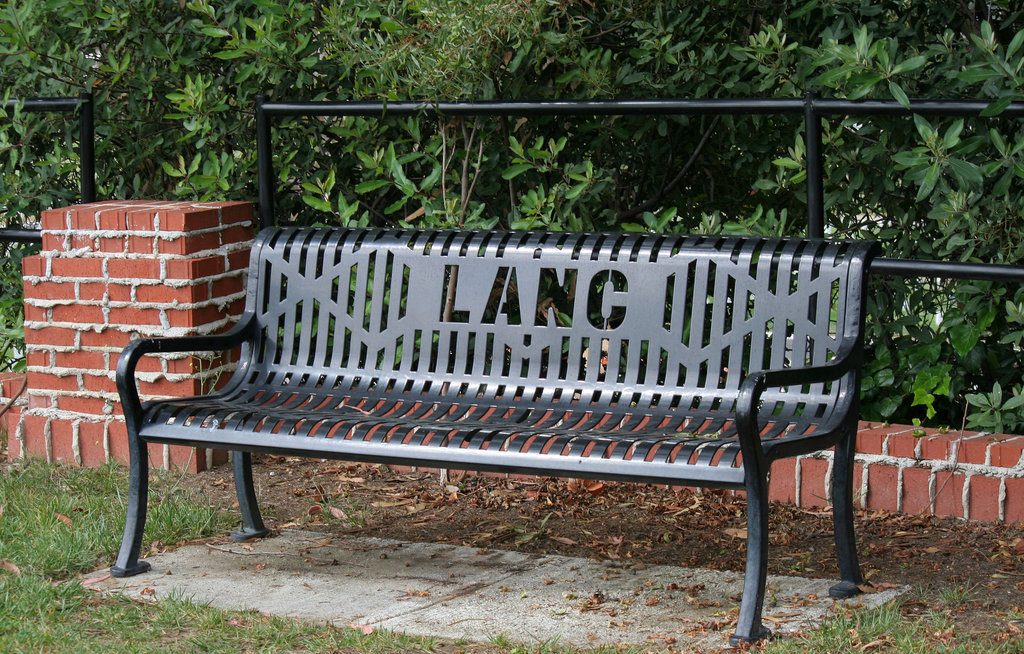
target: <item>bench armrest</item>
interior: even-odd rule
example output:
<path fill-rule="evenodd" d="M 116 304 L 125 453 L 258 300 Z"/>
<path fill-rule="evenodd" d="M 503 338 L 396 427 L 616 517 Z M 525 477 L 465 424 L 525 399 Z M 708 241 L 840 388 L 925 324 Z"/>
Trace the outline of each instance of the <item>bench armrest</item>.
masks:
<path fill-rule="evenodd" d="M 820 365 L 750 372 L 741 384 L 737 401 L 736 420 L 738 435 L 745 457 L 749 452 L 757 455 L 759 459 L 763 457 L 763 448 L 760 441 L 761 427 L 758 422 L 758 407 L 761 396 L 766 389 L 836 381 L 852 370 L 859 363 L 860 348 L 856 338 L 844 341 L 834 358 Z"/>
<path fill-rule="evenodd" d="M 135 370 L 140 359 L 145 355 L 178 352 L 230 350 L 250 339 L 255 321 L 247 314 L 229 330 L 221 334 L 157 338 L 141 338 L 131 342 L 123 349 L 116 366 L 116 384 L 122 403 L 122 408 L 127 421 L 134 422 L 141 416 L 141 404 L 135 379 Z"/>

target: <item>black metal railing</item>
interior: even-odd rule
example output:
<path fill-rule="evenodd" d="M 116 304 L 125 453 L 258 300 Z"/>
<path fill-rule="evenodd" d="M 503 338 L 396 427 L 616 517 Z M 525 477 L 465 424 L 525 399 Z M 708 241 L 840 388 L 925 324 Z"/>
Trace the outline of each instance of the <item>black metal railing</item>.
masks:
<path fill-rule="evenodd" d="M 530 116 L 661 115 L 802 115 L 806 132 L 807 236 L 822 237 L 825 231 L 823 134 L 822 120 L 831 116 L 908 116 L 919 114 L 924 116 L 979 117 L 991 103 L 983 100 L 911 100 L 906 107 L 895 101 L 858 101 L 826 99 L 809 92 L 802 98 L 679 99 L 618 101 L 564 101 L 453 103 L 379 102 L 272 102 L 262 95 L 257 95 L 255 102 L 259 218 L 264 225 L 274 224 L 274 175 L 271 150 L 271 117 L 300 117 L 475 116 L 525 117 Z M 973 263 L 887 258 L 878 258 L 872 265 L 872 273 L 882 275 L 1024 282 L 1024 266 L 987 263 Z M 1024 102 L 1014 102 L 1004 109 L 999 117 L 1024 118 Z"/>
<path fill-rule="evenodd" d="M 10 99 L 5 103 L 5 109 L 10 112 L 20 106 L 22 111 L 33 113 L 77 113 L 79 131 L 80 201 L 84 203 L 94 201 L 96 196 L 95 181 L 95 137 L 93 99 L 92 94 L 83 90 L 77 97 Z M 30 243 L 41 243 L 40 229 L 0 227 L 0 241 Z"/>

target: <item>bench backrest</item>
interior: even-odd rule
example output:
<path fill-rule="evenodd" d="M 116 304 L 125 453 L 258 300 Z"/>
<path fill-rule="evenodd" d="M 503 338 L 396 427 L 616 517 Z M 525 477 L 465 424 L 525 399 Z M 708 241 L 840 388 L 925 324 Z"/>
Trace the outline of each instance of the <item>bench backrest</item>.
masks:
<path fill-rule="evenodd" d="M 863 324 L 862 287 L 870 243 L 743 237 L 447 231 L 353 230 L 282 228 L 261 232 L 252 251 L 247 311 L 254 312 L 260 333 L 247 373 L 290 385 L 316 384 L 345 371 L 375 384 L 425 382 L 437 393 L 479 394 L 481 385 L 511 393 L 572 393 L 602 404 L 693 406 L 713 411 L 734 398 L 746 371 L 824 363 L 832 357 L 846 339 L 858 339 Z M 838 394 L 838 388 L 818 387 L 813 393 Z"/>

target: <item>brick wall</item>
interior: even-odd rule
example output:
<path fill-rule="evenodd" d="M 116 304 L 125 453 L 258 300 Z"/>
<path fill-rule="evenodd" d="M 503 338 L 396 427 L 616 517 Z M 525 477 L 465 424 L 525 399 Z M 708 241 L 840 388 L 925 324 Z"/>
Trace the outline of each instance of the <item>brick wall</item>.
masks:
<path fill-rule="evenodd" d="M 855 502 L 858 507 L 911 514 L 930 514 L 979 520 L 1024 523 L 1024 436 L 955 431 L 943 433 L 933 429 L 923 430 L 914 427 L 861 422 L 855 462 Z M 809 507 L 821 507 L 830 504 L 831 452 L 777 462 L 772 468 L 771 499 Z"/>
<path fill-rule="evenodd" d="M 40 255 L 24 258 L 26 357 L 28 380 L 27 405 L 9 443 L 10 456 L 29 454 L 86 465 L 127 458 L 125 425 L 114 380 L 116 361 L 123 347 L 136 337 L 206 334 L 224 330 L 237 320 L 244 303 L 244 276 L 253 235 L 253 206 L 249 203 L 203 203 L 118 201 L 87 204 L 44 212 L 41 218 L 43 243 Z M 176 354 L 145 358 L 140 364 L 140 391 L 144 397 L 194 395 L 211 389 L 234 367 L 228 355 Z M 214 453 L 182 447 L 152 446 L 154 465 L 202 470 L 215 463 Z"/>

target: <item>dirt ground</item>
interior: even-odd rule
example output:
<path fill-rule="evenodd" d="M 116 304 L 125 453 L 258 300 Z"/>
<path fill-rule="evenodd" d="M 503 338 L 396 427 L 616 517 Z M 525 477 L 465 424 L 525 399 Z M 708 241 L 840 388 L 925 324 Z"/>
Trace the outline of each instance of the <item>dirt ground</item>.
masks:
<path fill-rule="evenodd" d="M 742 571 L 745 552 L 744 500 L 723 491 L 675 491 L 661 487 L 574 480 L 496 478 L 454 473 L 444 483 L 437 472 L 398 473 L 380 466 L 257 455 L 254 472 L 265 520 L 270 528 L 301 527 L 340 535 L 355 534 L 387 538 L 633 561 L 634 565 L 665 564 Z M 858 549 L 868 589 L 910 584 L 916 589 L 901 605 L 907 615 L 937 607 L 944 592 L 954 588 L 965 598 L 952 613 L 958 633 L 1003 631 L 1016 625 L 1007 616 L 1024 612 L 1024 527 L 862 510 L 857 517 Z M 836 578 L 830 512 L 772 504 L 770 573 Z M 236 505 L 230 465 L 199 474 L 196 485 L 224 506 Z"/>

